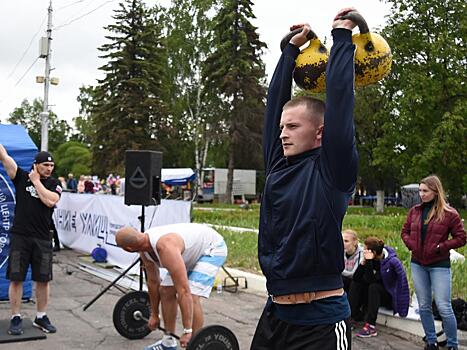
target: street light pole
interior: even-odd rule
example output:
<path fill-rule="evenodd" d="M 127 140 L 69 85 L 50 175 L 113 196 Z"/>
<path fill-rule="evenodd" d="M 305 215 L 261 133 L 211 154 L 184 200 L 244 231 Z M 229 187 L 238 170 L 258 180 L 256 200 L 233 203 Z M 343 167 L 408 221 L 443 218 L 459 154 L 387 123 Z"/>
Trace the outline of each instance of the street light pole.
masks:
<path fill-rule="evenodd" d="M 47 53 L 45 57 L 45 68 L 44 89 L 43 110 L 40 114 L 41 120 L 41 151 L 48 151 L 48 139 L 49 111 L 48 99 L 50 80 L 50 67 L 51 53 L 52 31 L 52 0 L 50 0 L 48 11 L 47 39 Z"/>

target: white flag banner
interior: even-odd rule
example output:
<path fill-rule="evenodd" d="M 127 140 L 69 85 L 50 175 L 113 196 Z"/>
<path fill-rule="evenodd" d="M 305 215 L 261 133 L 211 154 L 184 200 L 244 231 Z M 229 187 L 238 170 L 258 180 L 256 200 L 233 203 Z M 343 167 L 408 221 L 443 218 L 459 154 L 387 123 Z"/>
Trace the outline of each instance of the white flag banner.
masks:
<path fill-rule="evenodd" d="M 63 192 L 54 212 L 54 221 L 61 243 L 66 246 L 76 250 L 89 253 L 100 244 L 107 252 L 107 261 L 122 268 L 129 266 L 139 256 L 135 253 L 129 253 L 116 246 L 115 239 L 115 232 L 122 227 L 129 226 L 141 231 L 141 223 L 139 219 L 142 213 L 142 206 L 134 205 L 130 206 L 124 205 L 124 196 L 89 194 L 79 194 L 67 192 Z M 190 223 L 191 201 L 162 200 L 160 206 L 150 206 L 144 207 L 145 215 L 145 229 L 156 226 L 178 223 Z"/>

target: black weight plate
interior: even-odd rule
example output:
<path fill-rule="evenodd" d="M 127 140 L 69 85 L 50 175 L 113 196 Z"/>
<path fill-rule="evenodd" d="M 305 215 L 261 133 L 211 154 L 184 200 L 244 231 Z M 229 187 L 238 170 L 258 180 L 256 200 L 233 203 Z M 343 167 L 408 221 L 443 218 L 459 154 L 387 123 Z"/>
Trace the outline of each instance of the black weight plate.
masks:
<path fill-rule="evenodd" d="M 147 322 L 143 320 L 138 320 L 134 318 L 134 311 L 140 311 L 145 318 L 150 318 L 150 302 L 148 293 L 143 291 L 133 291 L 120 298 L 114 307 L 113 314 L 113 322 L 115 327 L 119 334 L 129 339 L 141 339 L 148 335 L 151 331 L 147 326 Z"/>
<path fill-rule="evenodd" d="M 237 340 L 234 334 L 228 328 L 218 325 L 211 325 L 202 328 L 197 332 L 193 336 L 186 349 L 189 350 L 239 350 L 239 345 Z"/>

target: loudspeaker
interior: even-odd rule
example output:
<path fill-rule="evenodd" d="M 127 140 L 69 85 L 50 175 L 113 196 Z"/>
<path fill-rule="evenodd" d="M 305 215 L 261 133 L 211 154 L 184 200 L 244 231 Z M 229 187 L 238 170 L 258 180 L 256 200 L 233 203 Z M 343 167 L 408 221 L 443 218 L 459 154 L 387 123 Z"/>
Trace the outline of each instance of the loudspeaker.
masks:
<path fill-rule="evenodd" d="M 143 150 L 127 150 L 125 153 L 125 205 L 142 205 L 146 206 L 155 205 L 159 205 L 161 200 L 161 179 L 162 157 L 162 152 Z"/>

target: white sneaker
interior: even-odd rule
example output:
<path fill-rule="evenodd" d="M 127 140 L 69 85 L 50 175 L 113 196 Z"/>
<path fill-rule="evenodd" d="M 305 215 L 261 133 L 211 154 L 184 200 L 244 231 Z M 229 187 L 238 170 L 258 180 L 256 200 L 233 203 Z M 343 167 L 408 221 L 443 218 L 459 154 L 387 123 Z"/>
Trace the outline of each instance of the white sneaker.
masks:
<path fill-rule="evenodd" d="M 173 346 L 167 346 L 162 343 L 163 340 L 161 339 L 155 343 L 144 348 L 144 350 L 177 350 L 177 345 Z"/>

